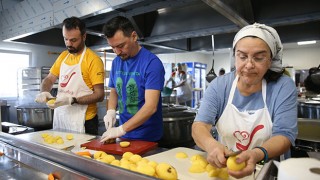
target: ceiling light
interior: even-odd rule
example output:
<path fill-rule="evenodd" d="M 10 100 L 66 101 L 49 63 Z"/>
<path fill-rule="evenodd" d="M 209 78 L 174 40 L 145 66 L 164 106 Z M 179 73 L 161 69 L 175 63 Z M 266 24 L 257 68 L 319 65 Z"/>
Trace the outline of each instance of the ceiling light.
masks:
<path fill-rule="evenodd" d="M 316 40 L 311 40 L 313 41 L 301 41 L 296 43 L 299 45 L 304 45 L 311 44 L 315 44 L 316 42 Z"/>

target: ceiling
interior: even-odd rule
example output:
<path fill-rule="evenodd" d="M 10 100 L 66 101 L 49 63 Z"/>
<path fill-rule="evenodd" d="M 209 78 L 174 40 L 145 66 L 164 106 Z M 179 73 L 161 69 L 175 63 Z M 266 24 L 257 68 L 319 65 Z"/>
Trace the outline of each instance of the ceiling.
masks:
<path fill-rule="evenodd" d="M 99 14 L 81 18 L 87 23 L 87 38 L 86 42 L 87 46 L 96 49 L 107 47 L 106 41 L 101 35 L 102 25 L 111 18 L 118 15 L 123 15 L 129 18 L 133 23 L 139 36 L 140 43 L 155 54 L 185 52 L 193 52 L 197 51 L 212 52 L 212 36 L 214 39 L 214 46 L 215 50 L 230 48 L 235 34 L 241 27 L 256 22 L 267 24 L 275 28 L 278 32 L 283 43 L 291 44 L 298 41 L 313 40 L 320 40 L 320 1 L 318 0 L 258 0 L 144 0 L 140 0 L 130 5 L 105 13 Z M 45 45 L 65 47 L 61 32 L 61 27 L 57 27 L 52 29 L 30 35 L 26 37 L 14 40 L 14 41 Z M 109 47 L 107 51 L 112 51 Z"/>

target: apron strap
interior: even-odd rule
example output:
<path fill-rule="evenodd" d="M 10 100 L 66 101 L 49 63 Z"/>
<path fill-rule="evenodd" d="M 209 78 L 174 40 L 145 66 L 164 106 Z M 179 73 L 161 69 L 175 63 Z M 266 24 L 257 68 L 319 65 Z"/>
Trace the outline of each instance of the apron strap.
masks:
<path fill-rule="evenodd" d="M 262 84 L 262 95 L 264 103 L 264 106 L 267 107 L 266 102 L 266 90 L 267 84 L 265 79 L 263 79 Z"/>
<path fill-rule="evenodd" d="M 233 99 L 236 87 L 239 77 L 237 74 L 236 77 L 232 84 L 231 90 L 229 95 L 228 102 L 227 104 L 231 104 Z M 264 103 L 264 106 L 267 107 L 266 102 L 266 90 L 267 84 L 265 79 L 263 79 L 262 82 L 262 95 Z"/>
<path fill-rule="evenodd" d="M 237 74 L 236 77 L 232 84 L 231 90 L 229 95 L 228 102 L 227 104 L 231 104 L 233 99 L 236 87 L 239 77 Z"/>

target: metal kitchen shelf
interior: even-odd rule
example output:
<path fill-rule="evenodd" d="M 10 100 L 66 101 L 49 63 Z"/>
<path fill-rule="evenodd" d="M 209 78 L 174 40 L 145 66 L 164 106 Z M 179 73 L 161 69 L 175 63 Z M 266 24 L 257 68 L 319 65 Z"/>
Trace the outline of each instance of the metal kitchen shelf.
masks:
<path fill-rule="evenodd" d="M 38 67 L 31 67 L 25 68 L 18 70 L 18 77 L 17 75 L 18 81 L 17 88 L 18 96 L 19 98 L 24 100 L 26 99 L 30 100 L 35 98 L 36 94 L 40 93 L 41 85 L 41 83 L 46 76 L 50 73 L 50 67 L 49 67 L 44 66 L 40 68 Z M 51 93 L 54 96 L 56 96 L 58 85 L 58 79 L 54 84 Z"/>
<path fill-rule="evenodd" d="M 41 73 L 41 69 L 36 67 L 26 67 L 28 68 L 23 68 L 18 70 L 17 82 L 17 86 L 18 98 L 24 100 L 31 100 L 35 98 L 35 95 L 39 93 L 40 92 L 41 76 L 40 78 Z"/>

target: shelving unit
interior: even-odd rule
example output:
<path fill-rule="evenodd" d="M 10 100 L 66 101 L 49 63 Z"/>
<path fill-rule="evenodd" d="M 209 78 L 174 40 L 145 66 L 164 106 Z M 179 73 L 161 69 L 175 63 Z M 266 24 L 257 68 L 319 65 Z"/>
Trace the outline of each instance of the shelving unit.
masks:
<path fill-rule="evenodd" d="M 22 100 L 34 99 L 35 96 L 40 92 L 41 76 L 41 70 L 40 68 L 32 67 L 27 67 L 29 68 L 25 68 L 18 70 L 18 87 L 18 98 Z"/>
<path fill-rule="evenodd" d="M 35 97 L 39 92 L 40 94 L 40 87 L 41 83 L 45 77 L 49 74 L 50 70 L 50 67 L 48 67 L 44 66 L 40 68 L 36 67 L 31 67 L 20 69 L 18 72 L 18 86 L 17 84 L 18 90 L 17 88 L 18 93 L 18 97 L 20 100 L 29 101 L 33 101 Z M 58 84 L 58 79 L 53 86 L 53 87 L 50 93 L 54 96 L 56 96 L 57 92 Z"/>

